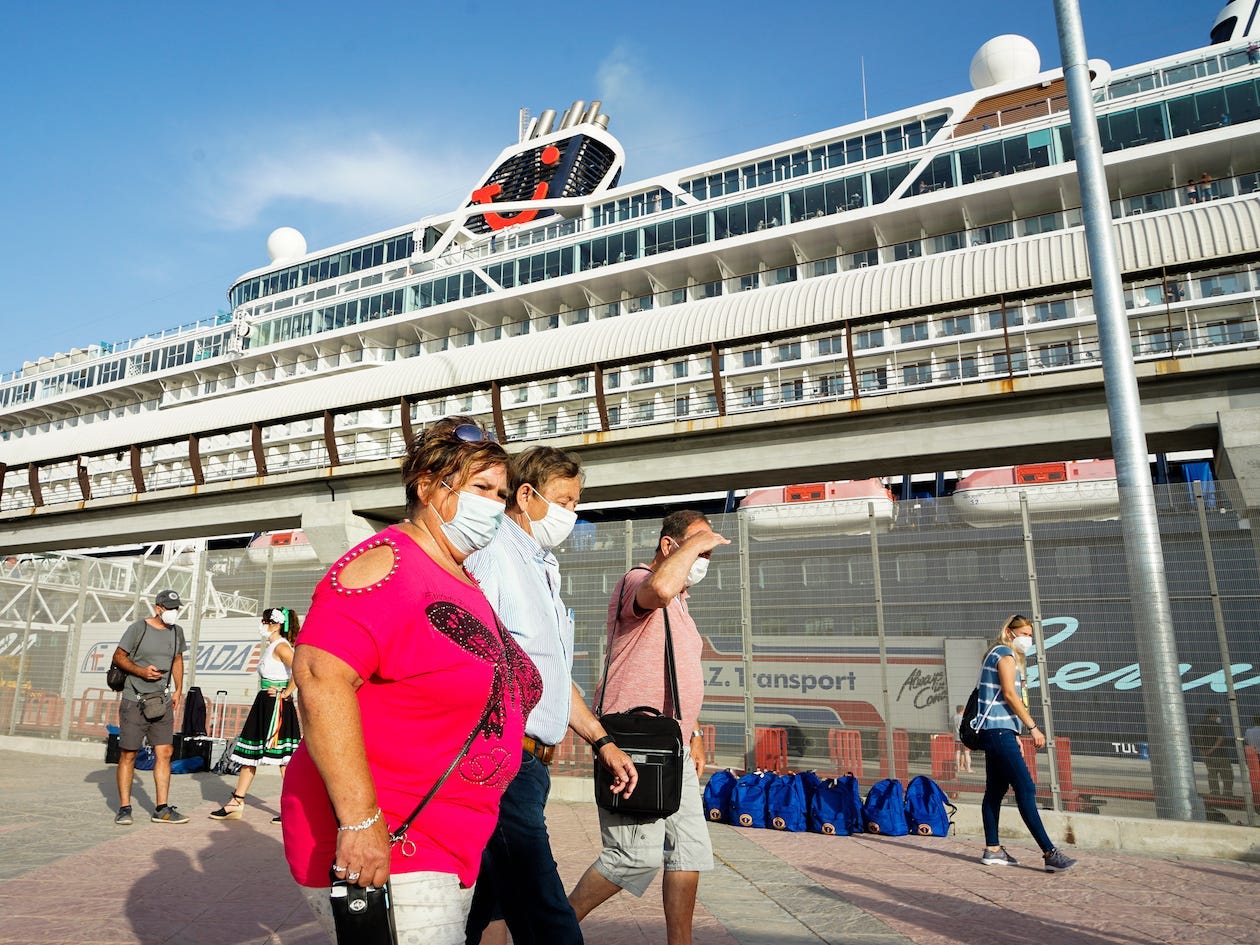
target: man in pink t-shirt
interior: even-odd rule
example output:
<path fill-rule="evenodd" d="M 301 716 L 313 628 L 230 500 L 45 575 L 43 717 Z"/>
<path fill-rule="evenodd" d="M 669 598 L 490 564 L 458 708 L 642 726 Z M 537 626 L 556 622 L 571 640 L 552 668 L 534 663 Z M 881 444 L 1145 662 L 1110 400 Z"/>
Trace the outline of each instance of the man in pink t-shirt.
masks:
<path fill-rule="evenodd" d="M 603 850 L 568 897 L 579 920 L 623 888 L 641 898 L 658 870 L 664 866 L 663 895 L 668 945 L 691 945 L 691 927 L 700 871 L 712 869 L 712 849 L 701 803 L 699 780 L 705 764 L 703 739 L 697 726 L 703 698 L 702 640 L 688 611 L 686 589 L 704 578 L 712 550 L 730 542 L 715 532 L 702 512 L 682 510 L 665 517 L 652 563 L 630 570 L 614 589 L 608 612 L 610 647 L 607 681 L 602 690 L 602 711 L 617 712 L 649 704 L 671 717 L 676 710 L 666 696 L 663 609 L 668 609 L 678 685 L 679 713 L 692 764 L 685 764 L 680 811 L 665 818 L 646 818 L 599 810 Z"/>

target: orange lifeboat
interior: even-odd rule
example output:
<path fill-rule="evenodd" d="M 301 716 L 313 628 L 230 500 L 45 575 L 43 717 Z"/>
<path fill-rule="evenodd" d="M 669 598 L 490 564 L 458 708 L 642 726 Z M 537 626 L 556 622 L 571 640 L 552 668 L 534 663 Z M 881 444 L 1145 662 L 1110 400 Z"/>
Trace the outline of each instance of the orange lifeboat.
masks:
<path fill-rule="evenodd" d="M 996 527 L 1018 523 L 1021 519 L 1020 496 L 1027 495 L 1030 516 L 1066 520 L 1111 521 L 1120 517 L 1115 465 L 1110 459 L 1030 464 L 979 470 L 959 480 L 952 497 L 955 508 L 963 521 L 974 527 Z"/>
<path fill-rule="evenodd" d="M 835 481 L 759 489 L 749 493 L 740 503 L 740 513 L 747 517 L 750 537 L 756 540 L 772 540 L 797 537 L 815 537 L 828 534 L 860 535 L 870 533 L 872 526 L 872 508 L 875 531 L 887 532 L 896 520 L 896 503 L 891 493 L 877 478 L 853 481 Z"/>

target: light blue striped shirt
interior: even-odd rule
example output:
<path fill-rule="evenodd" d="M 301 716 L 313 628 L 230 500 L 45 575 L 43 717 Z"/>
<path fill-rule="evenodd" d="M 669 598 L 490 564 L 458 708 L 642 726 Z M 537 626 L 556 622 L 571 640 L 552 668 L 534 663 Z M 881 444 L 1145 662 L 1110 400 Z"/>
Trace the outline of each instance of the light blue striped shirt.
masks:
<path fill-rule="evenodd" d="M 1011 729 L 1018 733 L 1022 732 L 1022 724 L 1017 716 L 1012 713 L 1003 698 L 998 670 L 998 661 L 1005 656 L 1013 656 L 1013 649 L 1004 645 L 993 648 L 984 660 L 979 683 L 979 696 L 977 706 L 977 718 L 984 718 L 983 723 L 979 724 L 979 730 L 996 729 Z M 1017 668 L 1016 689 L 1022 698 L 1025 692 L 1024 676 Z"/>
<path fill-rule="evenodd" d="M 557 558 L 538 543 L 536 539 L 505 515 L 491 544 L 466 558 L 465 566 L 477 581 L 497 615 L 538 669 L 543 683 L 543 696 L 526 720 L 525 733 L 546 744 L 558 744 L 567 730 L 571 705 L 571 677 L 574 630 L 572 617 L 560 596 L 561 581 Z"/>

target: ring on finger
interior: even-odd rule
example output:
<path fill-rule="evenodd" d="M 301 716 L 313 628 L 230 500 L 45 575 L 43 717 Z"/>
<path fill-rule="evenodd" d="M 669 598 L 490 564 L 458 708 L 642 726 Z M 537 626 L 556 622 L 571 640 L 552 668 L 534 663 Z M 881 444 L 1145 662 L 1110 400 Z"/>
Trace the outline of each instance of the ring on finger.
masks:
<path fill-rule="evenodd" d="M 335 864 L 333 868 L 335 872 L 345 872 L 348 868 L 345 866 Z"/>
<path fill-rule="evenodd" d="M 359 872 L 352 872 L 347 874 L 347 880 L 351 881 L 355 881 L 359 878 L 360 874 Z"/>

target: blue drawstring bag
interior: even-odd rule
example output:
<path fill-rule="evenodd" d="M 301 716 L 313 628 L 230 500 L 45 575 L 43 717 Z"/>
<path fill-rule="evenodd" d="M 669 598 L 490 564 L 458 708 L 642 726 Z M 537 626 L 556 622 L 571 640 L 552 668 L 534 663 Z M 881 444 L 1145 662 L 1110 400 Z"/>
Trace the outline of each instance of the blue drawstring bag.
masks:
<path fill-rule="evenodd" d="M 862 832 L 862 803 L 857 779 L 852 774 L 839 778 L 819 781 L 809 806 L 809 830 L 823 834 L 843 836 Z"/>
<path fill-rule="evenodd" d="M 732 793 L 737 781 L 737 777 L 733 769 L 717 770 L 710 778 L 703 791 L 703 805 L 708 821 L 730 823 L 734 822 L 730 810 Z"/>
<path fill-rule="evenodd" d="M 146 744 L 141 747 L 136 754 L 135 765 L 135 770 L 146 771 L 150 771 L 154 769 L 156 760 L 154 750 Z"/>
<path fill-rule="evenodd" d="M 738 779 L 732 792 L 730 810 L 732 823 L 746 827 L 765 827 L 767 823 L 767 794 L 770 783 L 777 777 L 772 772 L 748 772 Z"/>
<path fill-rule="evenodd" d="M 799 774 L 789 774 L 775 778 L 769 785 L 767 791 L 767 814 L 769 826 L 775 829 L 793 832 L 804 832 L 807 826 L 807 807 L 805 786 Z"/>
<path fill-rule="evenodd" d="M 891 779 L 883 779 L 872 786 L 862 807 L 862 816 L 866 832 L 890 836 L 903 836 L 909 833 L 906 816 L 904 790 L 899 780 Z"/>
<path fill-rule="evenodd" d="M 203 770 L 205 767 L 204 759 L 200 756 L 192 756 L 171 761 L 171 774 L 184 774 L 191 773 Z"/>
<path fill-rule="evenodd" d="M 947 796 L 941 787 L 929 777 L 920 775 L 911 780 L 905 791 L 905 811 L 909 829 L 923 836 L 946 836 L 953 822 L 952 817 L 958 808 L 949 802 Z"/>
<path fill-rule="evenodd" d="M 811 770 L 798 773 L 798 777 L 801 781 L 805 797 L 805 807 L 807 818 L 815 795 L 823 782 L 815 771 Z"/>

